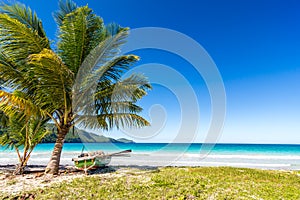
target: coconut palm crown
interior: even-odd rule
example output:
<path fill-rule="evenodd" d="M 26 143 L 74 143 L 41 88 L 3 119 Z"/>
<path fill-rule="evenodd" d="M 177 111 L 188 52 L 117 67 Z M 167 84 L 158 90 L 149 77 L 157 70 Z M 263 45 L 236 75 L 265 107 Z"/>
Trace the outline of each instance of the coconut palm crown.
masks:
<path fill-rule="evenodd" d="M 136 127 L 142 127 L 150 124 L 138 114 L 143 109 L 135 103 L 145 95 L 151 87 L 147 78 L 139 74 L 133 74 L 125 78 L 121 78 L 140 57 L 133 55 L 119 55 L 121 45 L 125 43 L 129 28 L 123 28 L 116 24 L 104 25 L 103 20 L 98 16 L 87 6 L 78 7 L 74 2 L 67 0 L 59 2 L 59 10 L 53 14 L 58 27 L 56 43 L 51 43 L 44 30 L 41 21 L 31 9 L 21 4 L 1 4 L 0 9 L 0 78 L 3 82 L 2 86 L 7 89 L 0 88 L 0 110 L 6 113 L 20 111 L 26 116 L 33 115 L 42 116 L 52 121 L 57 126 L 57 138 L 52 155 L 45 171 L 46 173 L 57 174 L 58 170 L 64 139 L 69 130 L 76 125 L 93 129 L 100 129 L 109 130 L 114 127 L 118 128 L 123 126 Z"/>

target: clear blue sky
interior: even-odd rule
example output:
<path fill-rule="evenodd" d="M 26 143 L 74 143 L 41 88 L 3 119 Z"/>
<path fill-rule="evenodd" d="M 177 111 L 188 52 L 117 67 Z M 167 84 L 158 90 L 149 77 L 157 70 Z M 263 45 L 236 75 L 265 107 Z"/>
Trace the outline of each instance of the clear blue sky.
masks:
<path fill-rule="evenodd" d="M 99 15 L 104 19 L 105 23 L 116 22 L 123 26 L 134 28 L 153 26 L 172 29 L 183 33 L 193 38 L 204 47 L 216 63 L 224 81 L 227 98 L 227 114 L 222 135 L 219 142 L 260 143 L 293 143 L 300 144 L 300 11 L 300 2 L 296 0 L 190 0 L 181 1 L 161 0 L 144 1 L 132 0 L 101 0 L 95 1 L 89 0 L 74 0 L 79 5 L 88 5 Z M 184 75 L 191 83 L 199 98 L 201 115 L 200 122 L 200 127 L 196 141 L 202 142 L 209 123 L 209 115 L 210 109 L 209 98 L 203 82 L 197 80 L 202 78 L 195 76 L 194 72 L 187 62 L 166 52 L 148 50 L 135 53 L 142 57 L 141 63 L 161 63 L 174 68 Z M 156 86 L 152 92 L 140 103 L 146 108 L 145 117 L 149 107 L 153 104 L 161 104 L 165 109 L 168 117 L 164 129 L 157 136 L 147 140 L 136 140 L 143 142 L 171 142 L 181 119 L 176 98 L 164 88 Z M 37 12 L 42 21 L 48 37 L 55 40 L 56 26 L 52 17 L 52 12 L 57 9 L 56 1 L 22 0 L 18 1 L 28 5 Z M 116 137 L 124 137 L 118 131 L 112 131 L 111 136 Z M 181 87 L 175 83 L 176 87 Z"/>

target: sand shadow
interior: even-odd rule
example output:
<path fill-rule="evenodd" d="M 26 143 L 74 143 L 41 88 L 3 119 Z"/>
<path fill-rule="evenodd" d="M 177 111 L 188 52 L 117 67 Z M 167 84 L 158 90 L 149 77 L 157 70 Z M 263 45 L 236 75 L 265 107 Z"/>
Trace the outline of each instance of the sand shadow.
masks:
<path fill-rule="evenodd" d="M 91 170 L 88 171 L 88 175 L 112 173 L 122 169 L 126 169 L 127 168 L 140 170 L 145 171 L 157 171 L 158 167 L 154 166 L 150 166 L 144 165 L 143 166 L 139 165 L 109 165 L 107 166 Z M 36 174 L 37 176 L 41 176 L 44 174 L 46 166 L 44 165 L 27 165 L 25 169 L 23 174 Z M 69 165 L 60 165 L 59 170 L 59 174 L 84 174 L 84 172 L 85 171 L 76 169 L 75 166 Z M 0 172 L 5 174 L 12 175 L 15 170 L 16 166 L 14 165 L 0 165 Z"/>
<path fill-rule="evenodd" d="M 88 171 L 88 175 L 103 174 L 111 173 L 116 172 L 119 170 L 128 168 L 133 169 L 135 169 L 143 171 L 154 172 L 159 170 L 158 167 L 153 166 L 149 166 L 145 165 L 144 166 L 136 165 L 110 165 L 108 166 L 107 166 L 91 170 Z"/>

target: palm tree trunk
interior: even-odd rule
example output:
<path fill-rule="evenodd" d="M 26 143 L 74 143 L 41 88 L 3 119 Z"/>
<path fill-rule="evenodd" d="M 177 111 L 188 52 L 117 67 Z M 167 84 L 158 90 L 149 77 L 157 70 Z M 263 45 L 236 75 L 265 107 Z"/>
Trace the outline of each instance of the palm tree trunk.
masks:
<path fill-rule="evenodd" d="M 27 163 L 24 158 L 21 162 L 16 165 L 16 168 L 13 174 L 16 175 L 22 175 L 24 172 L 25 167 L 26 167 Z"/>
<path fill-rule="evenodd" d="M 15 147 L 15 149 L 17 153 L 19 160 L 19 162 L 16 166 L 16 168 L 14 172 L 13 173 L 14 175 L 18 175 L 23 174 L 23 173 L 25 166 L 23 165 L 24 161 L 24 157 L 21 157 L 20 151 L 19 151 L 18 147 Z M 24 150 L 25 152 L 25 149 Z"/>
<path fill-rule="evenodd" d="M 62 130 L 58 130 L 57 138 L 56 141 L 53 152 L 49 162 L 45 170 L 45 173 L 50 174 L 58 174 L 60 159 L 63 145 L 66 134 L 68 133 L 70 128 L 68 127 L 64 127 L 60 129 Z"/>

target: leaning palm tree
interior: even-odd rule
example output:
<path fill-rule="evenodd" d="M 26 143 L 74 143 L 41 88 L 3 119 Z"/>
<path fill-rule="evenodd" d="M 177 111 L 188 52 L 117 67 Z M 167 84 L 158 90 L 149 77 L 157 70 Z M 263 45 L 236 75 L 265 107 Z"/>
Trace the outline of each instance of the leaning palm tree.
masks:
<path fill-rule="evenodd" d="M 0 107 L 17 107 L 27 114 L 36 113 L 44 117 L 48 117 L 56 125 L 57 131 L 57 138 L 52 155 L 44 172 L 54 174 L 58 173 L 60 158 L 65 136 L 74 125 L 91 129 L 99 129 L 108 130 L 114 127 L 118 128 L 123 126 L 136 127 L 142 127 L 150 124 L 137 114 L 143 109 L 135 103 L 143 97 L 151 86 L 148 81 L 143 75 L 133 74 L 123 79 L 123 75 L 139 58 L 134 55 L 119 55 L 119 50 L 128 35 L 128 28 L 123 28 L 116 24 L 104 25 L 103 20 L 98 16 L 87 6 L 79 7 L 69 0 L 59 2 L 59 10 L 53 15 L 58 26 L 58 39 L 55 44 L 51 44 L 45 33 L 41 21 L 31 9 L 19 4 L 1 6 L 0 21 L 0 77 L 4 82 L 4 86 L 9 87 L 11 91 L 19 91 L 25 95 L 17 96 L 8 91 L 0 90 Z"/>

